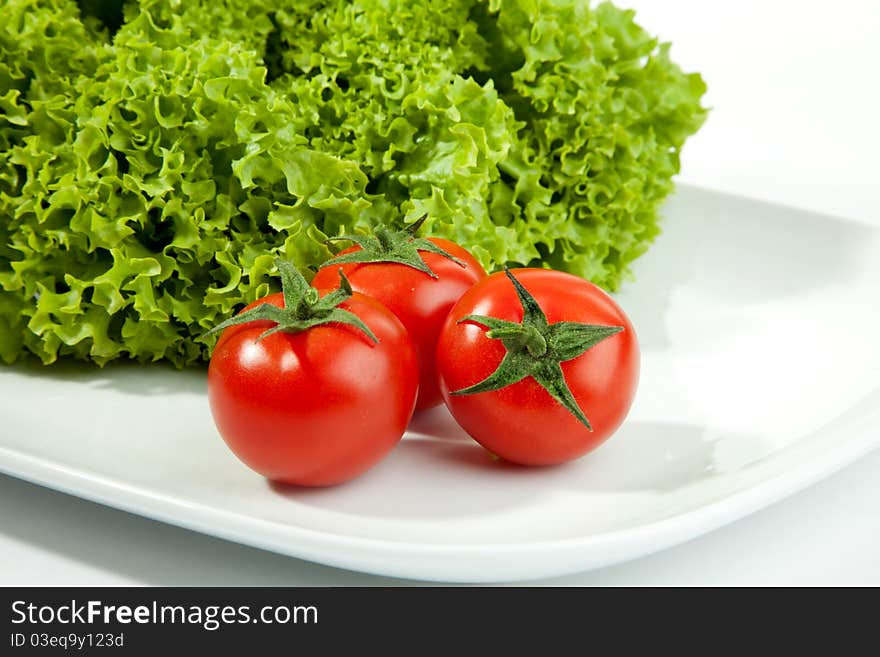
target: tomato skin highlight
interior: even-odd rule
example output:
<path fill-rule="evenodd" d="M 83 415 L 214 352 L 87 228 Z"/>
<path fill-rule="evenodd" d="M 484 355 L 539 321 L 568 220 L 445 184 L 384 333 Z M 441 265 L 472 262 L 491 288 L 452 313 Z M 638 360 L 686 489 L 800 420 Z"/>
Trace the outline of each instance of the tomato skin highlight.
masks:
<path fill-rule="evenodd" d="M 384 262 L 332 265 L 320 269 L 312 281 L 314 287 L 330 287 L 338 285 L 340 267 L 349 280 L 353 289 L 379 301 L 393 312 L 405 326 L 416 349 L 420 378 L 417 410 L 436 406 L 443 401 L 437 382 L 436 363 L 436 346 L 444 320 L 458 299 L 476 283 L 487 275 L 480 263 L 467 251 L 452 241 L 440 238 L 426 238 L 465 263 L 464 268 L 442 255 L 426 252 L 419 252 L 426 264 L 437 274 L 437 279 L 404 264 Z M 341 251 L 339 255 L 359 250 L 358 245 Z"/>
<path fill-rule="evenodd" d="M 478 442 L 491 452 L 508 461 L 524 465 L 553 465 L 577 458 L 596 448 L 615 432 L 626 417 L 634 398 L 639 376 L 639 349 L 636 334 L 627 316 L 614 300 L 598 287 L 576 276 L 551 270 L 523 268 L 512 271 L 537 301 L 551 324 L 563 321 L 624 327 L 622 331 L 597 344 L 580 356 L 561 364 L 565 380 L 592 425 L 591 432 L 530 376 L 502 389 L 468 395 L 451 394 L 483 380 L 495 371 L 507 351 L 501 341 L 487 337 L 485 329 L 471 322 L 457 323 L 466 315 L 483 315 L 516 322 L 522 321 L 523 309 L 510 282 L 501 271 L 479 282 L 460 299 L 446 319 L 437 347 L 437 367 L 442 395 L 456 421 Z"/>
<path fill-rule="evenodd" d="M 224 329 L 215 348 L 208 370 L 208 392 L 211 411 L 222 438 L 241 461 L 270 480 L 300 486 L 327 486 L 345 482 L 361 474 L 381 460 L 400 440 L 413 412 L 418 386 L 418 377 L 415 351 L 403 326 L 391 312 L 374 300 L 357 293 L 338 307 L 356 313 L 381 340 L 377 345 L 355 327 L 337 324 L 320 325 L 299 333 L 276 332 L 260 341 L 255 340 L 274 324 L 270 321 L 256 321 Z M 285 306 L 280 292 L 248 305 L 242 312 L 263 303 Z"/>

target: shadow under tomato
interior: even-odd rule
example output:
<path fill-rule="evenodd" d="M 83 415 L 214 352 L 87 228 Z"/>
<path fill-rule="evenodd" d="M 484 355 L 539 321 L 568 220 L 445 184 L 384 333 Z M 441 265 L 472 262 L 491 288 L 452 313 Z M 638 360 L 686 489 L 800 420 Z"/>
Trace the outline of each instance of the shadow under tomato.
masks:
<path fill-rule="evenodd" d="M 336 488 L 310 489 L 270 484 L 273 491 L 298 503 L 330 512 L 388 519 L 416 518 L 426 520 L 484 515 L 533 505 L 544 498 L 562 493 L 665 493 L 677 490 L 722 473 L 714 457 L 719 442 L 737 441 L 742 445 L 752 445 L 750 454 L 756 460 L 767 454 L 753 437 L 709 434 L 703 427 L 679 424 L 633 422 L 626 425 L 602 447 L 578 460 L 557 466 L 525 467 L 495 459 L 476 442 L 414 435 L 403 440 L 386 460 L 361 477 Z"/>
<path fill-rule="evenodd" d="M 421 436 L 440 440 L 463 441 L 471 442 L 470 436 L 459 426 L 444 405 L 415 412 L 406 432 L 410 435 Z"/>

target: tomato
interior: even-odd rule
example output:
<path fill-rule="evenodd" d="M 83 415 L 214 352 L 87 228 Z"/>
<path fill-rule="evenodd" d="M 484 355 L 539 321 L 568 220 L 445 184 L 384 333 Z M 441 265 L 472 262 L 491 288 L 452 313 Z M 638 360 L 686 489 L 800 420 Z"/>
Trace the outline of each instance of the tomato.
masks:
<path fill-rule="evenodd" d="M 286 290 L 249 305 L 238 317 L 219 326 L 224 329 L 213 352 L 208 371 L 208 391 L 211 410 L 221 437 L 241 461 L 270 480 L 304 486 L 323 486 L 341 483 L 361 474 L 383 458 L 400 440 L 413 412 L 417 392 L 418 375 L 415 352 L 404 327 L 396 317 L 380 303 L 358 293 L 311 289 L 299 276 L 297 295 Z M 279 329 L 277 311 L 268 311 L 264 305 L 279 308 L 299 307 L 304 318 L 316 307 L 315 315 L 301 326 L 293 321 L 295 332 Z M 333 295 L 338 301 L 330 311 L 319 306 Z M 379 342 L 375 342 L 356 322 L 361 322 Z M 233 324 L 252 315 L 256 320 Z M 272 319 L 258 319 L 272 314 Z"/>
<path fill-rule="evenodd" d="M 341 251 L 336 258 L 321 267 L 311 283 L 316 286 L 335 285 L 339 279 L 338 272 L 340 268 L 350 281 L 353 289 L 380 301 L 398 317 L 406 328 L 415 346 L 420 374 L 417 410 L 441 404 L 442 399 L 437 383 L 435 352 L 440 330 L 447 315 L 459 298 L 478 281 L 486 276 L 486 272 L 470 253 L 452 241 L 440 238 L 427 238 L 414 245 L 424 247 L 425 240 L 454 258 L 439 253 L 418 249 L 418 257 L 435 276 L 411 264 L 382 260 L 386 255 L 382 253 L 362 254 L 362 246 L 356 245 Z M 368 262 L 345 262 L 343 256 L 364 256 Z M 413 239 L 411 229 L 398 235 L 400 240 Z M 336 265 L 337 257 L 343 263 Z"/>
<path fill-rule="evenodd" d="M 521 269 L 496 273 L 478 283 L 459 300 L 444 323 L 437 349 L 437 366 L 442 394 L 454 418 L 471 436 L 491 452 L 508 461 L 525 465 L 550 465 L 574 459 L 597 447 L 617 429 L 629 411 L 636 390 L 639 371 L 639 349 L 636 334 L 624 311 L 605 292 L 589 282 L 566 273 L 542 269 Z"/>

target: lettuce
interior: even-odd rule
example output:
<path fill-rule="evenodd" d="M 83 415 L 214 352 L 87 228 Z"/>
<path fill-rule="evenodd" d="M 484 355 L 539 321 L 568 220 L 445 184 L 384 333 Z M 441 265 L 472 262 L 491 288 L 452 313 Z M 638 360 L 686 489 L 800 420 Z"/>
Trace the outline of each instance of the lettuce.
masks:
<path fill-rule="evenodd" d="M 488 268 L 506 263 L 559 267 L 614 290 L 658 232 L 657 207 L 671 189 L 682 145 L 706 117 L 699 101 L 706 88 L 698 75 L 683 73 L 669 58 L 668 45 L 658 43 L 633 22 L 633 14 L 606 3 L 592 8 L 580 0 L 439 0 L 425 4 L 399 0 L 226 0 L 110 2 L 55 0 L 6 0 L 0 11 L 0 354 L 7 363 L 30 351 L 47 363 L 68 356 L 103 364 L 113 359 L 169 360 L 180 366 L 207 359 L 212 341 L 199 336 L 243 305 L 273 290 L 276 254 L 312 267 L 328 257 L 326 237 L 429 215 L 428 231 L 465 244 Z"/>

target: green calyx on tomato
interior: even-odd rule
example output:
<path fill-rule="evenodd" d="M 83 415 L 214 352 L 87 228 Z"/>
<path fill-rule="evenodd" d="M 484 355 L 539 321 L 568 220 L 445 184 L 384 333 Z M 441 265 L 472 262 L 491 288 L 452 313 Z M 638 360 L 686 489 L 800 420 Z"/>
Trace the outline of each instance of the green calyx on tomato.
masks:
<path fill-rule="evenodd" d="M 421 256 L 419 251 L 427 251 L 447 258 L 462 267 L 466 267 L 465 263 L 428 239 L 417 237 L 416 234 L 429 215 L 426 214 L 402 230 L 395 231 L 383 226 L 377 227 L 374 235 L 363 235 L 349 234 L 328 238 L 326 242 L 339 241 L 349 241 L 359 246 L 359 250 L 339 255 L 324 263 L 321 267 L 353 263 L 368 263 L 387 262 L 403 264 L 423 272 L 433 278 L 438 278 L 437 274 L 432 270 Z"/>
<path fill-rule="evenodd" d="M 281 278 L 284 309 L 266 302 L 223 322 L 209 330 L 205 335 L 210 335 L 229 327 L 255 321 L 270 321 L 277 324 L 257 337 L 258 341 L 276 332 L 298 333 L 317 326 L 328 324 L 345 324 L 360 330 L 375 343 L 380 342 L 371 329 L 355 314 L 337 306 L 351 297 L 353 292 L 350 283 L 340 269 L 340 287 L 322 297 L 317 289 L 310 286 L 300 272 L 287 261 L 277 258 L 275 262 Z"/>
<path fill-rule="evenodd" d="M 605 326 L 566 321 L 550 324 L 539 304 L 505 266 L 505 273 L 513 284 L 523 309 L 523 319 L 521 323 L 477 315 L 469 315 L 461 319 L 458 323 L 470 322 L 488 328 L 487 337 L 501 340 L 507 351 L 497 369 L 485 379 L 473 385 L 450 393 L 454 395 L 468 395 L 501 389 L 530 376 L 592 432 L 591 426 L 586 416 L 577 403 L 564 378 L 561 363 L 578 357 L 597 344 L 623 330 L 622 326 Z"/>

